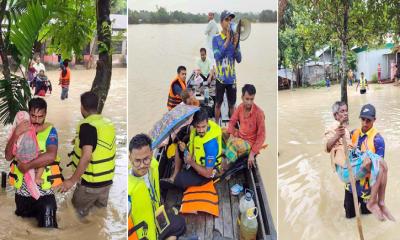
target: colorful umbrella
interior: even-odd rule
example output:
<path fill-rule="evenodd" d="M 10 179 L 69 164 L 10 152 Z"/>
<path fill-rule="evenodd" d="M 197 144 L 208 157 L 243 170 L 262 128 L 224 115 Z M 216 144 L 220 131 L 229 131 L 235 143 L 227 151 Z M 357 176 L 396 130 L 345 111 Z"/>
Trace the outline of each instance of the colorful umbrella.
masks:
<path fill-rule="evenodd" d="M 174 108 L 163 115 L 162 119 L 155 123 L 155 124 L 150 132 L 150 136 L 153 140 L 152 145 L 152 149 L 158 148 L 160 144 L 172 134 L 177 131 L 184 126 L 188 125 L 191 118 L 200 108 L 195 106 L 187 105 L 183 104 L 179 104 Z"/>

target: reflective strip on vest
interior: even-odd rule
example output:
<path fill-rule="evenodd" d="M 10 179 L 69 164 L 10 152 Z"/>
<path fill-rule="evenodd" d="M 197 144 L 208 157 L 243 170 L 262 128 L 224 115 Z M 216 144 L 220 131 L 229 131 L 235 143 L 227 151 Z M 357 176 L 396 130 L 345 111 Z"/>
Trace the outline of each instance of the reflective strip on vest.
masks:
<path fill-rule="evenodd" d="M 217 138 L 218 146 L 218 151 L 216 165 L 220 165 L 222 158 L 222 131 L 219 125 L 214 122 L 210 120 L 208 122 L 209 128 L 204 137 L 197 136 L 196 131 L 196 129 L 192 129 L 191 131 L 189 143 L 189 151 L 191 155 L 194 155 L 196 163 L 202 166 L 205 166 L 205 157 L 204 144 L 215 138 Z"/>
<path fill-rule="evenodd" d="M 150 195 L 144 179 L 136 177 L 131 174 L 128 175 L 128 195 L 131 201 L 130 204 L 131 209 L 130 216 L 133 222 L 133 226 L 138 226 L 138 229 L 134 232 L 136 232 L 139 239 L 147 238 L 148 239 L 157 239 L 157 230 L 155 222 L 155 214 L 153 209 L 159 207 L 160 196 L 159 177 L 158 165 L 158 161 L 153 158 L 151 162 L 149 179 L 153 185 L 157 198 L 157 202 L 153 202 Z M 146 223 L 147 227 L 147 231 L 144 227 L 139 226 Z"/>
<path fill-rule="evenodd" d="M 190 213 L 205 212 L 213 215 L 217 217 L 219 216 L 219 209 L 218 205 L 219 199 L 213 181 L 208 182 L 208 183 L 201 186 L 197 186 L 189 187 L 184 193 L 180 213 Z"/>
<path fill-rule="evenodd" d="M 364 78 L 360 78 L 360 89 L 366 89 L 366 79 Z"/>
<path fill-rule="evenodd" d="M 87 167 L 81 178 L 90 183 L 95 183 L 109 181 L 113 179 L 115 167 L 116 143 L 115 127 L 113 123 L 107 119 L 98 114 L 93 114 L 82 120 L 78 125 L 76 131 L 75 143 L 74 148 L 72 155 L 72 160 L 70 164 L 77 168 L 81 156 L 81 152 L 79 136 L 80 126 L 86 123 L 96 128 L 97 134 L 97 144 L 95 149 L 92 154 L 92 158 Z"/>

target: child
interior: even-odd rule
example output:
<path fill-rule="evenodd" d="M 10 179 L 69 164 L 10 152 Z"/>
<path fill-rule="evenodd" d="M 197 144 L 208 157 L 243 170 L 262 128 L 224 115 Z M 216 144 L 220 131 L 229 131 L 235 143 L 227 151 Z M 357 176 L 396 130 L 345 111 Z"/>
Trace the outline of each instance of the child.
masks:
<path fill-rule="evenodd" d="M 64 60 L 61 66 L 61 71 L 59 81 L 59 85 L 61 85 L 61 100 L 68 98 L 68 94 L 70 82 L 70 70 L 68 66 L 68 60 Z"/>
<path fill-rule="evenodd" d="M 19 137 L 16 143 L 13 147 L 13 152 L 16 159 L 25 162 L 30 161 L 38 157 L 39 152 L 39 148 L 36 136 L 36 132 L 32 125 L 30 129 Z M 39 189 L 36 184 L 41 184 L 42 182 L 41 176 L 42 176 L 44 169 L 43 167 L 37 169 L 37 173 L 35 175 L 35 169 L 30 170 L 24 174 L 24 178 L 29 192 L 34 199 L 39 199 L 40 195 Z M 30 121 L 30 117 L 28 113 L 24 111 L 19 111 L 16 115 L 14 120 L 13 127 L 11 130 L 10 135 L 11 136 L 17 125 L 24 121 Z"/>

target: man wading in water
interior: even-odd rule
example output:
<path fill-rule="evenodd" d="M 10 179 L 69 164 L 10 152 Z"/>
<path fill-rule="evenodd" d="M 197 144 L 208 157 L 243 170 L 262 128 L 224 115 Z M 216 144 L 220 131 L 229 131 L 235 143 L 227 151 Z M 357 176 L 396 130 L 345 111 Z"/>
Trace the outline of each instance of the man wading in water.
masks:
<path fill-rule="evenodd" d="M 326 152 L 331 154 L 332 165 L 341 180 L 346 183 L 345 188 L 345 193 L 344 206 L 346 214 L 346 218 L 351 218 L 355 216 L 355 210 L 353 202 L 353 198 L 349 182 L 349 174 L 345 162 L 345 156 L 343 142 L 342 138 L 347 138 L 346 142 L 350 145 L 349 148 L 356 148 L 356 151 L 361 151 L 362 157 L 352 161 L 354 176 L 355 176 L 358 199 L 361 209 L 361 214 L 368 214 L 371 212 L 381 221 L 387 219 L 395 221 L 385 204 L 385 193 L 387 181 L 387 166 L 383 159 L 384 157 L 385 146 L 384 139 L 373 126 L 375 119 L 375 108 L 370 104 L 363 106 L 360 113 L 361 124 L 361 128 L 353 130 L 350 134 L 346 127 L 348 120 L 348 109 L 346 103 L 337 101 L 333 104 L 332 111 L 335 118 L 336 122 L 325 131 Z"/>

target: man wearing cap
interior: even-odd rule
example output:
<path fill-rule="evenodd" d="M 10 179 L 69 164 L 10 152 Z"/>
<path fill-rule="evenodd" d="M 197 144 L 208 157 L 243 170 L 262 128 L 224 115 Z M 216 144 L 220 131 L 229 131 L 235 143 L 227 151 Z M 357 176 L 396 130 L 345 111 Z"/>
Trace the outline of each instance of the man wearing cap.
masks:
<path fill-rule="evenodd" d="M 356 182 L 356 186 L 362 213 L 367 214 L 371 212 L 380 220 L 384 220 L 385 217 L 390 220 L 394 221 L 394 217 L 390 213 L 385 204 L 385 191 L 387 180 L 387 173 L 388 169 L 386 164 L 383 159 L 385 151 L 385 145 L 383 137 L 379 133 L 377 129 L 373 126 L 376 119 L 376 111 L 373 105 L 367 104 L 362 107 L 359 115 L 361 122 L 361 128 L 353 130 L 351 134 L 351 139 L 352 145 L 362 152 L 370 151 L 381 157 L 377 162 L 372 161 L 368 170 L 370 172 L 371 172 L 371 168 L 379 168 L 379 173 L 373 181 L 373 174 L 369 174 L 364 178 Z M 346 184 L 344 206 L 347 218 L 351 218 L 355 216 L 355 212 L 352 193 L 350 188 L 350 184 Z M 369 161 L 372 159 L 366 159 Z"/>
<path fill-rule="evenodd" d="M 235 61 L 240 63 L 242 59 L 240 49 L 238 33 L 232 35 L 231 28 L 231 21 L 235 16 L 234 14 L 224 9 L 220 16 L 220 22 L 222 29 L 221 33 L 215 36 L 212 43 L 214 56 L 216 64 L 216 93 L 215 116 L 216 121 L 218 124 L 221 113 L 221 105 L 223 101 L 224 94 L 226 91 L 229 107 L 229 116 L 233 114 L 236 101 L 236 80 Z"/>

